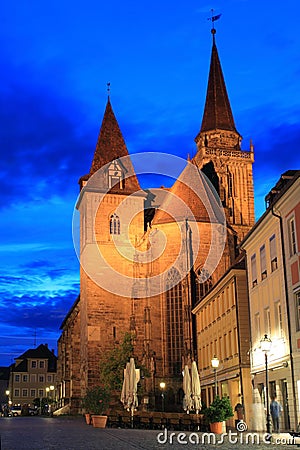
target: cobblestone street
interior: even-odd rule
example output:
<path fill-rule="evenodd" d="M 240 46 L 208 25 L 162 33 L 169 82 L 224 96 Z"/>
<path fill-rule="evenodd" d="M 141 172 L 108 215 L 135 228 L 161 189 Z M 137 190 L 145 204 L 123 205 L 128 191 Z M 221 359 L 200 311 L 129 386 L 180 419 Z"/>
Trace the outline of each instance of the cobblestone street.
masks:
<path fill-rule="evenodd" d="M 260 443 L 246 443 L 246 434 L 237 436 L 236 434 L 225 436 L 222 443 L 219 435 L 215 444 L 208 442 L 208 437 L 200 433 L 188 433 L 182 434 L 178 432 L 166 431 L 120 429 L 112 428 L 100 429 L 87 426 L 83 418 L 59 418 L 37 417 L 19 417 L 15 418 L 0 418 L 1 450 L 101 450 L 122 449 L 127 450 L 173 449 L 177 450 L 182 448 L 189 449 L 199 449 L 222 448 L 223 450 L 238 449 L 246 445 L 255 450 L 271 447 L 281 449 L 297 449 L 299 445 L 291 443 L 291 438 L 289 434 L 274 435 L 271 444 L 266 443 L 261 439 Z M 286 443 L 289 438 L 290 443 Z"/>

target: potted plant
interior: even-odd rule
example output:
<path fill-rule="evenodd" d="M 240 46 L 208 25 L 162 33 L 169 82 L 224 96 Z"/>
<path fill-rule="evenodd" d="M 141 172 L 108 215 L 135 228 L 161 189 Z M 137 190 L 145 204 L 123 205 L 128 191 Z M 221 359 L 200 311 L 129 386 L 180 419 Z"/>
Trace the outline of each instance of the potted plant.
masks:
<path fill-rule="evenodd" d="M 86 418 L 87 423 L 91 423 L 91 420 L 94 427 L 98 427 L 105 428 L 107 420 L 107 415 L 105 415 L 109 405 L 110 399 L 110 389 L 106 386 L 95 386 L 95 387 L 87 389 L 85 397 L 82 400 L 82 406 L 86 411 L 86 415 L 90 414 L 92 419 Z"/>
<path fill-rule="evenodd" d="M 222 423 L 234 415 L 229 399 L 230 398 L 224 397 L 221 398 L 217 395 L 209 407 L 205 409 L 204 414 L 207 421 L 210 425 L 210 430 L 215 433 L 222 434 Z"/>

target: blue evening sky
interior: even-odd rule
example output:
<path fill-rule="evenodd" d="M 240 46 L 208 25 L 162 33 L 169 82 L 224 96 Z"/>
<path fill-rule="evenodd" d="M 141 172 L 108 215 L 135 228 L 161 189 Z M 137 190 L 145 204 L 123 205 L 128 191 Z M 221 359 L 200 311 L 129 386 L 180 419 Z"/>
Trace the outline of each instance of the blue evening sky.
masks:
<path fill-rule="evenodd" d="M 112 0 L 108 2 L 91 0 L 81 2 L 62 0 L 45 3 L 37 0 L 16 0 L 2 4 L 0 29 L 1 51 L 1 167 L 0 171 L 2 194 L 0 213 L 1 242 L 0 246 L 1 272 L 0 319 L 0 365 L 9 364 L 27 348 L 46 342 L 55 350 L 61 322 L 79 293 L 79 269 L 72 241 L 71 228 L 72 214 L 78 191 L 78 178 L 89 171 L 107 97 L 106 82 L 111 81 L 111 101 L 130 153 L 151 151 L 164 152 L 186 157 L 195 153 L 194 138 L 199 130 L 204 106 L 211 49 L 211 22 L 207 21 L 212 7 L 222 17 L 215 23 L 217 30 L 216 41 L 237 129 L 244 138 L 242 148 L 248 151 L 250 138 L 254 141 L 255 156 L 254 170 L 256 218 L 264 212 L 264 197 L 285 169 L 300 169 L 299 143 L 300 139 L 300 42 L 296 19 L 300 16 L 300 3 L 296 0 L 281 2 L 254 0 L 219 0 L 212 4 L 206 1 L 192 0 L 186 2 L 170 0 L 145 2 Z"/>

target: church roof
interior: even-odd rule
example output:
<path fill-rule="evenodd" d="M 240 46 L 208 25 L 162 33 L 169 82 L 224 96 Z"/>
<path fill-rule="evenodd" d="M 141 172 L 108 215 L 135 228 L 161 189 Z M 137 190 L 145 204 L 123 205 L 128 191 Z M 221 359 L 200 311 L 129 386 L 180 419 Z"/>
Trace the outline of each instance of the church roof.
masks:
<path fill-rule="evenodd" d="M 81 178 L 87 179 L 98 171 L 102 167 L 111 162 L 120 158 L 129 156 L 125 141 L 111 105 L 109 96 L 107 103 L 99 133 L 92 163 L 89 174 Z M 130 176 L 126 180 L 126 193 L 129 191 L 134 192 L 140 190 L 140 187 L 136 176 L 132 168 L 130 168 Z M 117 188 L 113 188 L 114 192 Z"/>
<path fill-rule="evenodd" d="M 224 78 L 215 41 L 215 29 L 212 29 L 213 38 L 213 42 L 210 65 L 205 107 L 200 131 L 203 132 L 219 129 L 237 132 L 235 125 L 227 92 Z"/>
<path fill-rule="evenodd" d="M 199 222 L 217 222 L 222 219 L 219 216 L 219 209 L 218 202 L 206 179 L 202 173 L 195 165 L 189 163 L 187 165 L 166 196 L 161 206 L 157 211 L 153 220 L 153 225 L 158 224 L 182 221 L 186 219 Z"/>

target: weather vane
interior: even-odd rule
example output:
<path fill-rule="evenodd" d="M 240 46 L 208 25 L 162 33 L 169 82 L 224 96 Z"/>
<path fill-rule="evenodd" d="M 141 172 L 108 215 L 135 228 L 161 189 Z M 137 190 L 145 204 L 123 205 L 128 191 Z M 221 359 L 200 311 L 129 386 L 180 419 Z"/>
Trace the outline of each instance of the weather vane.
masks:
<path fill-rule="evenodd" d="M 107 82 L 107 87 L 108 97 L 110 94 L 110 87 L 111 83 L 109 82 Z"/>
<path fill-rule="evenodd" d="M 219 19 L 220 19 L 220 18 L 222 14 L 214 15 L 214 11 L 215 10 L 211 9 L 211 17 L 207 19 L 211 21 L 212 21 L 212 34 L 215 34 L 215 29 L 214 22 Z"/>

